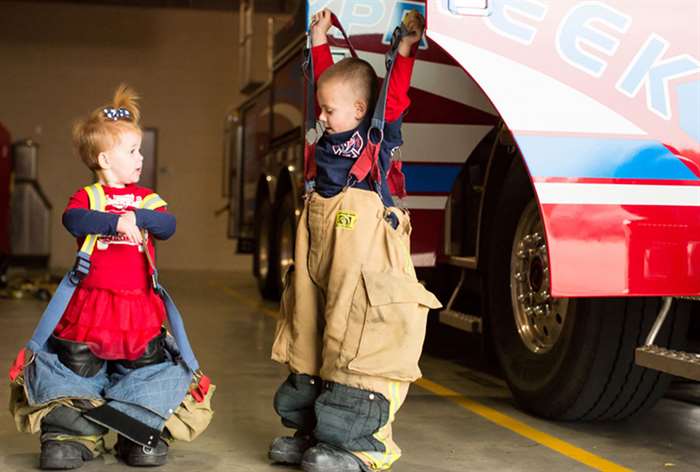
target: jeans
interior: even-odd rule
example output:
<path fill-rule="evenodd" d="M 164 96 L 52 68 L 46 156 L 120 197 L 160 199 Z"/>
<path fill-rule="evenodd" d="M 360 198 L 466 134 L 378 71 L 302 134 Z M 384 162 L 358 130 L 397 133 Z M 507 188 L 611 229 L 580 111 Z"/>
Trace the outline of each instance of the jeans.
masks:
<path fill-rule="evenodd" d="M 135 369 L 129 369 L 117 363 L 106 362 L 97 374 L 91 377 L 83 377 L 75 373 L 60 362 L 56 354 L 47 349 L 36 353 L 34 361 L 25 368 L 25 382 L 30 404 L 41 405 L 63 397 L 92 400 L 104 399 L 109 406 L 125 414 L 148 427 L 162 431 L 165 422 L 184 399 L 192 380 L 192 375 L 182 362 L 178 360 L 166 349 L 166 361 Z"/>

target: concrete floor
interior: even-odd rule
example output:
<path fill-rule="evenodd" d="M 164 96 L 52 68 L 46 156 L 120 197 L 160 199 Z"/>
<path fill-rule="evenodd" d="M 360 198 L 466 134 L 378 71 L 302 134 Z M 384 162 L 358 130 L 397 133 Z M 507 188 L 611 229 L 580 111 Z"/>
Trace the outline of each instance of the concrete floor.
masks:
<path fill-rule="evenodd" d="M 691 402 L 665 399 L 651 412 L 643 417 L 622 423 L 582 425 L 549 423 L 526 415 L 514 408 L 508 391 L 499 380 L 469 369 L 457 362 L 425 355 L 421 363 L 426 382 L 412 388 L 408 401 L 399 413 L 395 436 L 405 453 L 393 470 L 400 472 L 477 471 L 572 471 L 597 470 L 683 471 L 700 470 L 700 409 Z M 265 456 L 270 439 L 286 431 L 280 424 L 271 407 L 273 393 L 286 374 L 285 369 L 268 360 L 277 306 L 260 301 L 246 265 L 245 271 L 234 273 L 165 273 L 163 279 L 184 315 L 192 343 L 199 360 L 218 387 L 214 402 L 216 413 L 210 428 L 194 443 L 176 443 L 171 449 L 169 464 L 159 469 L 165 471 L 266 471 L 279 472 L 296 469 L 269 465 Z M 29 337 L 44 305 L 40 302 L 0 300 L 0 369 L 7 369 L 19 348 Z M 0 471 L 36 470 L 38 462 L 38 437 L 16 433 L 10 414 L 5 413 L 0 422 Z M 86 465 L 82 471 L 118 471 L 129 469 L 109 456 Z M 685 386 L 680 397 L 698 401 L 696 386 Z M 476 410 L 507 425 L 516 424 L 509 429 L 477 415 Z M 8 388 L 0 390 L 0 406 L 8 403 Z"/>

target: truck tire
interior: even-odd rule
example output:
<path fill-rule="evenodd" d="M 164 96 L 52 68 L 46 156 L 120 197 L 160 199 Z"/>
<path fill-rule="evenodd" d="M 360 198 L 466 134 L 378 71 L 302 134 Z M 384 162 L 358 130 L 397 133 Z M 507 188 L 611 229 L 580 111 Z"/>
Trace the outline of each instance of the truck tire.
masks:
<path fill-rule="evenodd" d="M 637 414 L 652 407 L 663 395 L 670 381 L 669 375 L 635 366 L 634 349 L 643 344 L 661 305 L 660 298 L 597 298 L 555 299 L 549 296 L 549 265 L 541 218 L 528 177 L 520 159 L 516 159 L 504 183 L 490 231 L 493 237 L 489 245 L 486 277 L 488 313 L 493 344 L 504 376 L 518 405 L 533 414 L 551 419 L 574 421 L 618 420 Z M 690 305 L 686 302 L 676 301 L 654 344 L 681 350 L 687 337 Z"/>
<path fill-rule="evenodd" d="M 294 261 L 294 253 L 297 222 L 296 208 L 292 192 L 287 192 L 280 201 L 276 215 L 276 236 L 275 240 L 276 248 L 275 252 L 277 256 L 274 276 L 277 278 L 278 294 L 278 298 L 281 297 L 281 290 L 284 285 L 284 278 L 287 271 Z"/>
<path fill-rule="evenodd" d="M 267 197 L 264 196 L 259 198 L 256 205 L 254 235 L 253 268 L 253 273 L 257 280 L 259 291 L 263 298 L 274 300 L 277 294 L 275 272 L 274 268 L 276 264 L 275 260 L 274 247 L 272 243 L 274 237 L 273 212 L 272 207 Z"/>

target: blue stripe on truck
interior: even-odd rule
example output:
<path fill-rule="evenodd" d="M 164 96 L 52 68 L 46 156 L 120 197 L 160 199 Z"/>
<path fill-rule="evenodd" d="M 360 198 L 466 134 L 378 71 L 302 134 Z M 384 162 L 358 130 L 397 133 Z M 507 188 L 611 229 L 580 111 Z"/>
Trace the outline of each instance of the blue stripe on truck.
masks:
<path fill-rule="evenodd" d="M 459 174 L 463 164 L 453 164 L 441 165 L 405 162 L 402 169 L 406 177 L 406 188 L 408 193 L 450 193 L 454 182 Z"/>
<path fill-rule="evenodd" d="M 535 177 L 607 178 L 690 180 L 700 180 L 680 159 L 660 143 L 652 140 L 591 137 L 516 135 L 516 140 L 525 158 L 531 175 Z"/>

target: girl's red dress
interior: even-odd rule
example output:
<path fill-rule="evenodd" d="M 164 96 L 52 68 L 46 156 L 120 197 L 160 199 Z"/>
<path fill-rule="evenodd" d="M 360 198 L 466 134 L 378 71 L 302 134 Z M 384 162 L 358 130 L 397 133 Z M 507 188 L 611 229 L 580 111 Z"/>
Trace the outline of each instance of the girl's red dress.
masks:
<path fill-rule="evenodd" d="M 63 339 L 85 343 L 96 356 L 105 359 L 137 359 L 142 355 L 148 343 L 161 332 L 161 327 L 166 317 L 163 301 L 150 286 L 150 269 L 142 248 L 119 236 L 104 236 L 99 239 L 92 254 L 90 272 L 77 288 L 63 316 L 54 331 L 54 335 Z M 119 214 L 139 207 L 139 202 L 153 191 L 136 185 L 128 185 L 122 189 L 103 186 L 107 201 L 106 212 Z M 85 190 L 81 189 L 72 196 L 65 210 L 80 208 L 89 209 L 89 200 Z M 147 246 L 154 261 L 154 248 L 150 237 Z M 78 247 L 82 246 L 83 238 L 78 239 Z"/>

